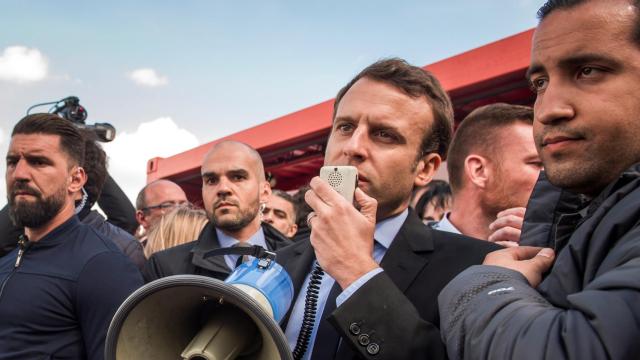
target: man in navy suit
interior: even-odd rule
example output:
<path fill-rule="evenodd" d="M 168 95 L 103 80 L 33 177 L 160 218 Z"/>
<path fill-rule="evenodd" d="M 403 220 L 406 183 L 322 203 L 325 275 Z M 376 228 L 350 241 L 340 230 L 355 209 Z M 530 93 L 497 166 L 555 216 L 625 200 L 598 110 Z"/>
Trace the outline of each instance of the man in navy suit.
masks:
<path fill-rule="evenodd" d="M 409 208 L 412 189 L 429 183 L 445 156 L 452 132 L 453 112 L 450 100 L 433 74 L 398 59 L 388 59 L 377 62 L 366 68 L 338 93 L 334 107 L 333 124 L 325 155 L 325 165 L 352 165 L 358 169 L 359 181 L 355 196 L 358 209 L 344 199 L 324 181 L 317 177 L 312 180 L 305 198 L 314 211 L 308 218 L 311 229 L 310 240 L 305 240 L 279 251 L 277 259 L 290 274 L 294 283 L 295 297 L 291 311 L 282 324 L 295 357 L 301 359 L 349 359 L 354 358 L 393 359 L 446 358 L 438 327 L 437 294 L 451 278 L 470 265 L 481 263 L 486 253 L 499 247 L 492 244 L 457 235 L 428 229 Z M 316 297 L 315 312 L 312 302 Z"/>

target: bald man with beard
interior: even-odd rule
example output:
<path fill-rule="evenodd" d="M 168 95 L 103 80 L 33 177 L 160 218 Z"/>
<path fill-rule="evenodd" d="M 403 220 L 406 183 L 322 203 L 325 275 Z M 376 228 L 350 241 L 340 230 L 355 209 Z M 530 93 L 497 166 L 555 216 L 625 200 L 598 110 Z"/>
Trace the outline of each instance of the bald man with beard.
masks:
<path fill-rule="evenodd" d="M 205 157 L 201 169 L 203 185 L 202 194 L 205 210 L 210 221 L 195 241 L 156 253 L 150 257 L 143 272 L 146 282 L 172 275 L 185 274 L 204 275 L 223 280 L 236 268 L 238 255 L 215 256 L 205 258 L 204 254 L 215 249 L 243 245 L 259 245 L 268 250 L 276 250 L 290 244 L 290 240 L 268 224 L 261 222 L 261 208 L 271 193 L 271 188 L 265 178 L 262 160 L 257 151 L 246 144 L 234 141 L 224 141 L 214 145 Z"/>

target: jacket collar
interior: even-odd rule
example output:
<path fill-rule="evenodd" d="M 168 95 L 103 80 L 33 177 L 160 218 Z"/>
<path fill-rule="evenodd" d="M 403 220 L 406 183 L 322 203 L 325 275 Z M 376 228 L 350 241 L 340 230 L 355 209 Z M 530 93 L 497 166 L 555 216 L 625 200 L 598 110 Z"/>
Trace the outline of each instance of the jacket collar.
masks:
<path fill-rule="evenodd" d="M 33 246 L 41 247 L 48 246 L 53 246 L 63 242 L 68 238 L 64 234 L 68 232 L 73 230 L 76 226 L 80 225 L 80 221 L 76 215 L 73 215 L 66 221 L 51 231 L 43 237 L 38 241 L 33 244 Z"/>
<path fill-rule="evenodd" d="M 382 259 L 381 266 L 397 287 L 403 292 L 409 287 L 416 277 L 429 262 L 429 256 L 434 250 L 433 230 L 428 229 L 426 225 L 422 223 L 413 210 L 410 210 L 409 214 L 398 234 Z"/>
<path fill-rule="evenodd" d="M 428 258 L 424 254 L 434 251 L 434 241 L 432 235 L 433 230 L 428 229 L 420 220 L 412 209 L 409 213 L 400 230 L 387 250 L 380 265 L 401 291 L 405 291 L 428 262 Z M 294 253 L 283 266 L 288 269 L 301 269 L 290 274 L 294 288 L 294 299 L 296 299 L 315 258 L 315 254 L 309 238 L 295 243 L 291 248 Z"/>
<path fill-rule="evenodd" d="M 216 272 L 227 274 L 232 270 L 227 266 L 223 256 L 212 256 L 205 259 L 204 256 L 207 252 L 220 248 L 220 243 L 216 233 L 216 229 L 212 223 L 208 222 L 202 230 L 191 251 L 192 255 L 192 264 L 197 267 Z M 291 240 L 288 239 L 274 228 L 268 224 L 262 222 L 262 230 L 264 233 L 267 250 L 273 251 L 278 248 L 291 244 Z"/>
<path fill-rule="evenodd" d="M 227 274 L 231 271 L 226 264 L 223 256 L 213 256 L 205 259 L 204 256 L 208 251 L 214 250 L 220 248 L 220 246 L 215 228 L 211 222 L 208 222 L 202 230 L 191 251 L 192 255 L 192 263 L 196 268 L 200 268 L 219 273 Z"/>

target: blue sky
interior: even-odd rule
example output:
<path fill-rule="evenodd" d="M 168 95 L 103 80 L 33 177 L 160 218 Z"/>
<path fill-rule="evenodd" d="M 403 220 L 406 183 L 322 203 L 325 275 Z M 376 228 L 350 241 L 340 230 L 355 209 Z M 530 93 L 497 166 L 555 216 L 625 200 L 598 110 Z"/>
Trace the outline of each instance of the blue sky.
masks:
<path fill-rule="evenodd" d="M 145 181 L 145 161 L 152 156 L 167 156 L 289 113 L 333 97 L 339 88 L 366 65 L 382 57 L 399 56 L 416 65 L 426 65 L 533 27 L 536 23 L 535 14 L 542 1 L 525 0 L 379 1 L 187 1 L 0 1 L 0 151 L 5 154 L 11 128 L 31 104 L 77 95 L 90 114 L 87 122 L 108 122 L 116 126 L 119 133 L 115 142 L 106 146 L 112 174 L 132 198 Z M 0 186 L 0 204 L 4 203 L 4 182 Z"/>

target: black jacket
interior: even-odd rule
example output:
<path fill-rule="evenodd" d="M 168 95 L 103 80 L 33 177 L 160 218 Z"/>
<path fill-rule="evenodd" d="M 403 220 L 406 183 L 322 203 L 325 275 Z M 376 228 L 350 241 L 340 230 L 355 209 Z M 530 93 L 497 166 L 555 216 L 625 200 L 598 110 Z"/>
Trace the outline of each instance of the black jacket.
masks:
<path fill-rule="evenodd" d="M 451 233 L 430 229 L 421 222 L 412 210 L 382 260 L 381 267 L 385 270 L 368 281 L 331 314 L 324 314 L 323 321 L 329 321 L 343 338 L 334 359 L 446 359 L 445 349 L 440 337 L 438 309 L 436 301 L 437 295 L 450 279 L 470 265 L 481 263 L 487 253 L 500 248 L 494 244 Z M 315 258 L 314 252 L 308 240 L 303 240 L 277 253 L 276 260 L 290 273 L 294 286 L 294 303 Z M 368 335 L 368 344 L 362 345 L 358 340 L 361 335 Z M 379 352 L 372 356 L 369 344 L 376 344 Z M 280 323 L 286 327 L 289 315 Z M 354 324 L 359 328 L 357 332 L 353 332 Z"/>
<path fill-rule="evenodd" d="M 136 211 L 133 205 L 122 189 L 118 185 L 112 177 L 108 173 L 97 203 L 106 215 L 108 222 L 122 229 L 133 235 L 139 226 L 136 219 Z"/>
<path fill-rule="evenodd" d="M 19 236 L 24 233 L 23 229 L 15 226 L 12 222 L 10 218 L 9 211 L 9 206 L 5 205 L 0 211 L 0 257 L 1 257 L 10 252 L 17 247 Z"/>
<path fill-rule="evenodd" d="M 475 266 L 460 274 L 445 288 L 440 296 L 443 335 L 446 341 L 449 356 L 455 359 L 638 359 L 640 355 L 640 255 L 640 163 L 624 172 L 619 179 L 608 186 L 581 211 L 583 203 L 579 197 L 553 189 L 547 184 L 538 184 L 537 189 L 547 189 L 544 195 L 534 193 L 527 212 L 524 237 L 528 243 L 552 246 L 556 251 L 555 263 L 546 277 L 535 290 L 520 273 L 505 268 L 492 266 Z"/>
<path fill-rule="evenodd" d="M 109 222 L 100 214 L 96 210 L 92 210 L 83 216 L 81 221 L 97 230 L 115 243 L 118 248 L 134 263 L 139 270 L 142 270 L 146 261 L 142 245 L 135 237 L 127 232 L 123 229 Z"/>
<path fill-rule="evenodd" d="M 153 254 L 148 260 L 144 268 L 143 273 L 146 282 L 150 282 L 157 279 L 168 276 L 182 274 L 202 275 L 224 280 L 229 275 L 231 271 L 226 264 L 223 256 L 214 256 L 204 259 L 203 255 L 209 251 L 220 248 L 215 228 L 211 223 L 207 223 L 200 234 L 197 240 L 161 251 Z M 277 250 L 293 243 L 293 242 L 267 223 L 262 223 L 262 229 L 263 229 L 268 250 Z"/>
<path fill-rule="evenodd" d="M 0 260 L 0 359 L 103 359 L 105 337 L 113 315 L 124 300 L 144 282 L 140 273 L 113 243 L 97 230 L 80 222 L 77 217 L 73 217 L 51 231 L 37 242 L 28 244 L 18 262 L 19 250 L 15 249 Z"/>
<path fill-rule="evenodd" d="M 136 266 L 141 271 L 146 260 L 141 243 L 133 236 L 124 230 L 109 222 L 100 214 L 96 211 L 87 208 L 80 212 L 78 216 L 81 222 L 90 226 L 97 230 L 107 238 L 113 241 L 116 245 Z M 8 205 L 0 211 L 0 250 L 0 257 L 8 253 L 16 247 L 18 242 L 18 237 L 24 232 L 22 228 L 17 227 L 10 221 Z"/>
<path fill-rule="evenodd" d="M 519 245 L 526 246 L 555 247 L 555 240 L 556 230 L 559 224 L 561 232 L 564 224 L 568 224 L 574 219 L 579 221 L 582 216 L 578 213 L 588 204 L 586 200 L 583 196 L 563 190 L 551 184 L 548 180 L 544 171 L 541 172 L 528 203 L 524 219 Z"/>

